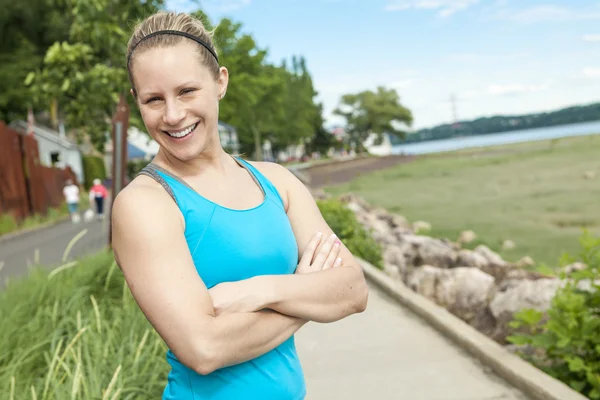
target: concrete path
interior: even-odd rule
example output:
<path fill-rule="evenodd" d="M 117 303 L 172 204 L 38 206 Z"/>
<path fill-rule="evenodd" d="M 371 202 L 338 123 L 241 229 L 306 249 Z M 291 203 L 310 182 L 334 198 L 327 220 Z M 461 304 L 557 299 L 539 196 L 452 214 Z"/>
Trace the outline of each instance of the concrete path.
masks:
<path fill-rule="evenodd" d="M 330 400 L 334 399 L 357 400 L 370 399 L 389 400 L 523 400 L 528 398 L 491 373 L 486 372 L 486 368 L 412 313 L 375 288 L 371 288 L 367 310 L 363 313 L 332 324 L 308 324 L 296 334 L 296 344 L 306 376 L 308 395 L 307 400 Z"/>
<path fill-rule="evenodd" d="M 62 264 L 63 255 L 70 241 L 79 234 L 84 235 L 73 245 L 66 261 L 75 259 L 85 255 L 92 254 L 106 247 L 108 242 L 108 217 L 102 221 L 95 221 L 88 223 L 73 224 L 69 221 L 6 240 L 0 240 L 0 265 L 3 265 L 0 271 L 0 288 L 5 286 L 5 278 L 12 278 L 26 275 L 30 265 L 37 264 L 51 267 Z"/>

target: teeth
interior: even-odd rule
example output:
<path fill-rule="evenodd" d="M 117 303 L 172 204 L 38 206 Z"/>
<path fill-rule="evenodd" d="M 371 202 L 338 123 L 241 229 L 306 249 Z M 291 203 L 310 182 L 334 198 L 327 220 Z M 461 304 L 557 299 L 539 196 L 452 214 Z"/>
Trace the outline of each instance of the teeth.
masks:
<path fill-rule="evenodd" d="M 166 132 L 171 136 L 177 138 L 181 138 L 187 135 L 193 131 L 196 126 L 196 124 L 193 125 L 182 131 L 176 132 Z"/>

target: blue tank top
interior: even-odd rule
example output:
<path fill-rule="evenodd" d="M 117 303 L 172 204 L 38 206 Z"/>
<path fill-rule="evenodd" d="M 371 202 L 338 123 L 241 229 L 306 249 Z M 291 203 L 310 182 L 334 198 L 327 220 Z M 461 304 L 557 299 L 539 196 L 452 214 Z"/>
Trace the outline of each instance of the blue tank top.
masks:
<path fill-rule="evenodd" d="M 273 184 L 253 166 L 243 160 L 235 158 L 239 165 L 247 170 L 263 192 L 264 198 L 261 204 L 251 209 L 241 210 L 230 209 L 219 205 L 203 197 L 184 182 L 154 164 L 148 165 L 142 173 L 151 176 L 163 185 L 176 202 L 185 219 L 185 237 L 197 271 L 208 289 L 222 282 L 238 281 L 259 275 L 286 274 L 294 273 L 298 260 L 298 250 L 295 238 L 284 208 L 282 200 Z M 303 373 L 292 336 L 276 348 L 250 361 L 217 370 L 207 375 L 201 375 L 181 363 L 171 351 L 167 350 L 167 360 L 171 367 L 162 400 L 246 399 L 285 400 L 299 400 L 305 397 L 306 391 Z"/>

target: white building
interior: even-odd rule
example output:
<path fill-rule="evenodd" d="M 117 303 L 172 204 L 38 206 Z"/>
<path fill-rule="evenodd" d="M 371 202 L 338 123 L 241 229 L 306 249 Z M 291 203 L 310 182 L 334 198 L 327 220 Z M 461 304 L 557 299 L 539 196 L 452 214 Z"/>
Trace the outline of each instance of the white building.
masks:
<path fill-rule="evenodd" d="M 34 124 L 34 136 L 38 144 L 38 151 L 41 164 L 48 167 L 57 167 L 63 169 L 69 166 L 75 174 L 79 182 L 84 182 L 84 177 L 82 155 L 77 145 L 56 131 L 38 124 Z M 9 125 L 13 128 L 23 133 L 27 133 L 28 124 L 24 121 L 14 121 Z"/>
<path fill-rule="evenodd" d="M 363 143 L 363 145 L 367 150 L 369 154 L 380 156 L 392 155 L 393 145 L 388 134 L 382 134 L 380 140 L 377 134 L 371 133 Z"/>

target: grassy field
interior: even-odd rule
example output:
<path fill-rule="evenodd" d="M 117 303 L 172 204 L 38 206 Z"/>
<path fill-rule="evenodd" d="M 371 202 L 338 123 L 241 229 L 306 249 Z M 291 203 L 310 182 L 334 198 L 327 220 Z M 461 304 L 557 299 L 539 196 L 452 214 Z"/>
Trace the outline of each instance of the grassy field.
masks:
<path fill-rule="evenodd" d="M 461 231 L 471 229 L 479 236 L 475 244 L 482 243 L 499 252 L 505 259 L 513 261 L 525 255 L 533 257 L 536 262 L 556 266 L 562 252 L 577 253 L 579 246 L 578 240 L 584 228 L 596 235 L 600 235 L 600 135 L 553 140 L 469 150 L 422 157 L 411 163 L 365 175 L 349 183 L 327 188 L 328 192 L 334 195 L 350 192 L 358 194 L 371 203 L 407 217 L 410 221 L 423 220 L 431 223 L 433 228 L 431 235 L 456 239 Z M 513 250 L 502 250 L 502 242 L 509 239 L 517 244 Z M 584 177 L 585 171 L 595 171 L 596 177 L 589 180 Z"/>

